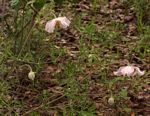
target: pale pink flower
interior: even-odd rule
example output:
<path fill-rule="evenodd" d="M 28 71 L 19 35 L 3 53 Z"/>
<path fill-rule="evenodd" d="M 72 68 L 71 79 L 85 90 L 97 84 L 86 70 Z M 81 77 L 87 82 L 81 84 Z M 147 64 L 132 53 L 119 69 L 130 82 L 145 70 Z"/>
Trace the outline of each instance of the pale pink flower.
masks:
<path fill-rule="evenodd" d="M 70 24 L 71 23 L 70 20 L 65 17 L 59 17 L 54 19 L 53 19 L 47 22 L 45 28 L 45 30 L 49 33 L 53 33 L 55 28 L 57 27 L 60 28 L 66 29 Z"/>
<path fill-rule="evenodd" d="M 115 74 L 113 75 L 120 76 L 128 76 L 128 77 L 137 75 L 141 76 L 144 75 L 145 71 L 141 71 L 138 67 L 132 66 L 122 66 L 124 67 L 120 67 L 117 71 L 113 72 Z"/>

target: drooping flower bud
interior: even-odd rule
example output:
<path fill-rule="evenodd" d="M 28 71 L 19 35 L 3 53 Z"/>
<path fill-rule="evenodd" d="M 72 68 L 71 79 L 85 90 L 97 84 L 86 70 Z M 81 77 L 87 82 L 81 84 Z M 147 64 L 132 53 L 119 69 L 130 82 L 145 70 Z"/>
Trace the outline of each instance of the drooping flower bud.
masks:
<path fill-rule="evenodd" d="M 28 73 L 28 78 L 33 81 L 34 81 L 35 77 L 35 72 L 31 71 Z"/>
<path fill-rule="evenodd" d="M 115 102 L 114 97 L 110 97 L 108 100 L 109 105 L 113 105 Z"/>

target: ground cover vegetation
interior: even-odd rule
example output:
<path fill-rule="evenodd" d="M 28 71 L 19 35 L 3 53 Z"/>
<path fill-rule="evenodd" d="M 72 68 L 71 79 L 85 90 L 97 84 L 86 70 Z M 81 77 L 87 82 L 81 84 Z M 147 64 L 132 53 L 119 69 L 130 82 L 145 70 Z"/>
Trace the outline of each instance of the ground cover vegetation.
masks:
<path fill-rule="evenodd" d="M 148 116 L 150 113 L 150 61 L 150 0 L 2 0 L 0 4 L 0 89 L 0 115 L 3 116 L 74 116 Z M 60 20 L 56 22 L 53 30 L 50 22 L 49 32 L 46 31 L 45 26 L 48 21 L 58 18 L 59 17 L 66 17 L 70 22 L 67 23 Z M 122 66 L 130 66 L 131 64 L 135 74 L 125 75 L 129 72 L 116 72 Z M 130 68 L 125 67 L 122 71 Z M 141 71 L 139 74 L 138 67 Z"/>

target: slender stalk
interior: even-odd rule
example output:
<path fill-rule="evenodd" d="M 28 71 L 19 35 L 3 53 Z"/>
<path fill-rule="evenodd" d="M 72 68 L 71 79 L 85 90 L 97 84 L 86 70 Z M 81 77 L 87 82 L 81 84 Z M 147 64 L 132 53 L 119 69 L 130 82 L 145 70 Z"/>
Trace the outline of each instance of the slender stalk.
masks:
<path fill-rule="evenodd" d="M 28 40 L 33 28 L 35 25 L 34 21 L 36 17 L 37 13 L 38 12 L 34 12 L 33 16 L 32 17 L 30 22 L 29 31 L 27 36 L 25 35 L 23 39 L 24 40 L 25 40 L 23 45 L 22 46 L 22 47 L 18 55 L 18 60 L 21 55 L 25 46 L 28 41 Z"/>
<path fill-rule="evenodd" d="M 21 49 L 18 55 L 18 60 L 21 55 L 25 46 L 28 41 L 28 40 L 33 28 L 35 25 L 33 25 L 30 29 L 28 34 Z M 23 38 L 23 40 L 24 40 L 24 39 Z"/>
<path fill-rule="evenodd" d="M 17 7 L 16 14 L 13 22 L 14 22 L 15 33 L 16 31 L 17 33 L 18 28 L 18 24 L 17 23 L 18 17 L 19 7 Z M 14 47 L 14 51 L 13 49 L 15 55 L 17 52 L 17 45 L 18 37 L 14 36 L 14 42 L 15 40 Z"/>
<path fill-rule="evenodd" d="M 20 49 L 23 43 L 24 30 L 24 25 L 25 19 L 24 21 L 25 15 L 25 7 L 24 5 L 23 12 L 22 20 L 21 29 L 22 31 L 20 41 L 20 45 L 19 47 Z"/>

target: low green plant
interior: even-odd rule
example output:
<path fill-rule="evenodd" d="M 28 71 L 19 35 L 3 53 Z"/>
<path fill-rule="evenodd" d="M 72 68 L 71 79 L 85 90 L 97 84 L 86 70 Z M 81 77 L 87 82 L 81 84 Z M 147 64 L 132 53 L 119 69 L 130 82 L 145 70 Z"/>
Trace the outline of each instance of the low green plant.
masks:
<path fill-rule="evenodd" d="M 150 14 L 149 13 L 150 11 L 150 7 L 149 0 L 135 0 L 134 2 L 135 12 L 136 10 L 137 22 L 137 28 L 140 33 L 143 33 L 144 25 L 149 24 L 149 18 Z"/>
<path fill-rule="evenodd" d="M 144 33 L 139 36 L 140 40 L 136 42 L 138 43 L 136 44 L 135 49 L 134 47 L 132 51 L 134 51 L 134 52 L 139 54 L 141 58 L 143 58 L 149 56 L 150 52 L 150 46 L 149 48 L 150 41 L 149 37 L 150 39 L 150 28 L 149 27 L 145 28 L 144 32 L 142 32 Z"/>

